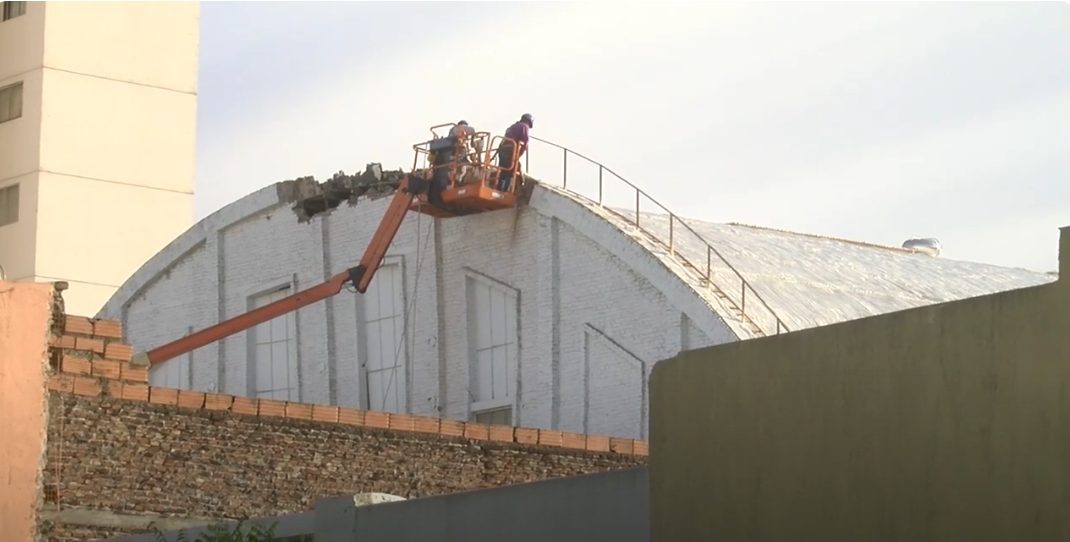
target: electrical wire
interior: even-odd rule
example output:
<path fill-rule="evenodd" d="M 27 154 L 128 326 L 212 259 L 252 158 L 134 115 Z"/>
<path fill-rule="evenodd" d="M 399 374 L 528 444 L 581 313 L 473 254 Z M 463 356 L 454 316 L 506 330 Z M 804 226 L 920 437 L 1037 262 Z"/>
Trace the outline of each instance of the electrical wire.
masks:
<path fill-rule="evenodd" d="M 403 328 L 401 339 L 397 343 L 393 365 L 390 374 L 390 378 L 383 392 L 381 410 L 385 410 L 387 398 L 396 380 L 396 374 L 399 367 L 400 355 L 406 339 L 412 337 L 412 350 L 415 350 L 416 324 L 416 309 L 419 292 L 419 280 L 423 265 L 423 255 L 431 237 L 432 227 L 429 227 L 424 237 L 424 247 L 421 251 L 420 234 L 422 218 L 421 205 L 417 199 L 416 244 L 416 270 L 414 274 L 414 282 L 412 299 L 404 315 Z M 409 336 L 409 326 L 410 314 L 412 319 L 412 334 Z"/>

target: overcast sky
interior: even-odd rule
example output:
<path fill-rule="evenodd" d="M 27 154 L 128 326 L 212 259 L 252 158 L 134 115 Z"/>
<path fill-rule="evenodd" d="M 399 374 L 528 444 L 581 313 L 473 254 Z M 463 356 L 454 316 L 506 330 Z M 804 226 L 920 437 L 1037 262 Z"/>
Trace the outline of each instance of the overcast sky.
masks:
<path fill-rule="evenodd" d="M 535 115 L 534 135 L 560 143 L 604 163 L 681 215 L 716 222 L 738 222 L 895 245 L 910 237 L 938 237 L 947 257 L 1048 271 L 1057 269 L 1057 228 L 1070 224 L 1070 3 L 729 3 L 719 4 L 497 3 L 207 3 L 201 3 L 196 219 L 270 183 L 309 174 L 322 179 L 338 170 L 357 171 L 370 161 L 391 169 L 411 167 L 411 145 L 426 136 L 429 125 L 465 118 L 479 129 L 501 132 L 524 111 Z M 560 155 L 534 145 L 530 173 L 546 181 L 560 182 Z M 596 172 L 570 162 L 570 183 L 590 191 Z M 623 189 L 606 184 L 606 191 L 623 198 Z"/>

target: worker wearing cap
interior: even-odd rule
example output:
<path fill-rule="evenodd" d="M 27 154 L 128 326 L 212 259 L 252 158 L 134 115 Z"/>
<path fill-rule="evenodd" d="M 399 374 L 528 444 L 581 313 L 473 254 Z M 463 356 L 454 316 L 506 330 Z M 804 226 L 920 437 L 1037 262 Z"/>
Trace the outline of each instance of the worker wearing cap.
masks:
<path fill-rule="evenodd" d="M 483 150 L 483 143 L 482 138 L 477 138 L 475 129 L 464 120 L 459 120 L 449 132 L 449 136 L 456 139 L 455 146 L 459 151 L 456 161 L 458 168 L 455 173 L 455 181 L 463 184 L 471 181 L 479 175 L 478 165 L 482 163 L 481 155 Z M 478 167 L 473 167 L 468 164 L 474 164 Z"/>
<path fill-rule="evenodd" d="M 509 127 L 505 133 L 506 140 L 499 146 L 498 157 L 500 172 L 497 187 L 499 191 L 508 191 L 513 173 L 517 164 L 513 162 L 514 142 L 519 146 L 519 151 L 516 156 L 517 160 L 525 153 L 529 140 L 529 131 L 533 126 L 533 119 L 531 114 L 525 113 L 520 120 Z"/>
<path fill-rule="evenodd" d="M 455 137 L 465 144 L 465 149 L 464 158 L 468 158 L 474 147 L 475 155 L 475 161 L 480 162 L 480 156 L 483 151 L 483 143 L 482 138 L 475 138 L 476 133 L 475 129 L 468 124 L 466 120 L 459 120 L 449 133 L 449 137 Z M 470 149 L 469 142 L 472 146 Z"/>
<path fill-rule="evenodd" d="M 459 120 L 450 131 L 449 136 L 452 137 L 458 137 L 465 138 L 475 134 L 475 130 L 468 124 L 466 120 Z"/>

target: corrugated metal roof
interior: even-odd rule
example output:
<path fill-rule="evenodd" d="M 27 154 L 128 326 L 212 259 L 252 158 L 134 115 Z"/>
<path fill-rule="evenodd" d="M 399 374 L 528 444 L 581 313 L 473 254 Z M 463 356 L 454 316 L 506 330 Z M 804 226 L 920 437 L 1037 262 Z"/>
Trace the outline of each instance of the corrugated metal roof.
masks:
<path fill-rule="evenodd" d="M 698 238 L 678 223 L 673 224 L 673 248 L 697 268 L 697 277 L 705 276 L 708 256 L 706 244 L 710 244 L 710 273 L 715 290 L 696 288 L 711 304 L 731 314 L 730 305 L 741 306 L 742 286 L 739 277 L 712 252 L 720 253 L 755 290 L 747 292 L 745 312 L 766 334 L 772 334 L 776 324 L 754 296 L 755 291 L 790 330 L 798 330 L 917 307 L 1050 283 L 1056 280 L 1055 276 L 1041 272 L 935 257 L 901 248 L 738 224 L 714 223 L 685 219 Z M 634 211 L 618 210 L 620 216 L 577 195 L 568 193 L 634 236 L 642 235 L 634 227 Z M 667 243 L 669 238 L 669 216 L 664 214 L 640 213 L 640 227 Z M 672 266 L 677 272 L 696 275 L 695 271 Z M 748 326 L 736 324 L 737 331 Z"/>

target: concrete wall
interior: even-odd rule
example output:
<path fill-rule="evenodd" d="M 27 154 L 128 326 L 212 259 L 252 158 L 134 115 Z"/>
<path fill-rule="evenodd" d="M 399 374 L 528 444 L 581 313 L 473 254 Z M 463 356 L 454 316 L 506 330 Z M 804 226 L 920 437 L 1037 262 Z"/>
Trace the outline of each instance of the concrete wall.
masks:
<path fill-rule="evenodd" d="M 325 502 L 317 506 L 317 525 L 316 538 L 336 542 L 373 542 L 389 540 L 399 542 L 429 542 L 440 541 L 493 542 L 503 540 L 515 542 L 540 542 L 548 540 L 563 542 L 578 542 L 601 540 L 644 542 L 649 540 L 648 483 L 647 469 L 643 467 L 611 472 L 557 479 L 469 492 L 367 506 L 352 506 L 352 499 L 338 499 L 335 503 Z M 327 515 L 332 503 L 340 509 L 335 518 Z"/>
<path fill-rule="evenodd" d="M 31 2 L 25 15 L 0 23 L 0 86 L 21 80 L 24 84 L 23 118 L 0 124 L 0 187 L 20 183 L 20 215 L 18 223 L 0 227 L 0 262 L 10 279 L 26 281 L 69 281 L 66 303 L 71 313 L 93 315 L 133 271 L 192 224 L 197 45 L 199 4 L 195 2 L 114 3 L 102 2 Z"/>
<path fill-rule="evenodd" d="M 5 435 L 0 444 L 0 532 L 5 540 L 34 540 L 36 531 L 35 516 L 40 498 L 40 483 L 45 445 L 46 409 L 46 380 L 53 294 L 53 286 L 49 284 L 21 284 L 0 280 L 0 414 L 0 434 Z"/>
<path fill-rule="evenodd" d="M 275 537 L 313 536 L 317 542 L 446 541 L 462 540 L 471 542 L 508 540 L 516 542 L 534 541 L 581 542 L 604 540 L 644 542 L 649 540 L 648 475 L 646 466 L 609 472 L 583 475 L 433 497 L 398 501 L 396 497 L 377 493 L 323 499 L 317 502 L 314 511 L 246 520 L 244 527 L 273 528 Z M 207 533 L 207 528 L 177 528 L 157 536 L 146 534 L 110 538 L 110 542 L 150 542 L 192 539 Z M 235 521 L 223 524 L 233 530 Z"/>
<path fill-rule="evenodd" d="M 518 293 L 519 356 L 515 380 L 513 424 L 637 438 L 646 438 L 645 381 L 653 364 L 686 348 L 736 340 L 734 335 L 691 287 L 619 229 L 565 197 L 539 188 L 526 208 L 438 221 L 413 213 L 405 220 L 387 258 L 402 266 L 405 302 L 408 308 L 403 356 L 408 412 L 467 420 L 471 413 L 469 315 L 464 281 L 471 276 L 496 282 Z M 101 314 L 124 321 L 127 341 L 143 351 L 247 310 L 250 296 L 279 284 L 291 284 L 295 290 L 311 286 L 357 262 L 386 208 L 386 200 L 365 201 L 300 224 L 274 185 L 231 204 L 188 231 L 131 278 L 107 305 Z M 358 329 L 358 309 L 369 297 L 346 293 L 296 311 L 299 400 L 366 407 L 360 371 L 362 339 Z M 248 336 L 243 332 L 153 369 L 153 384 L 248 395 Z"/>
<path fill-rule="evenodd" d="M 1070 324 L 1070 229 L 1062 230 L 1060 281 L 1052 284 L 917 309 L 770 338 L 688 352 L 657 366 L 652 379 L 651 499 L 654 540 L 1070 540 L 1070 517 L 1066 513 L 1070 491 Z"/>

